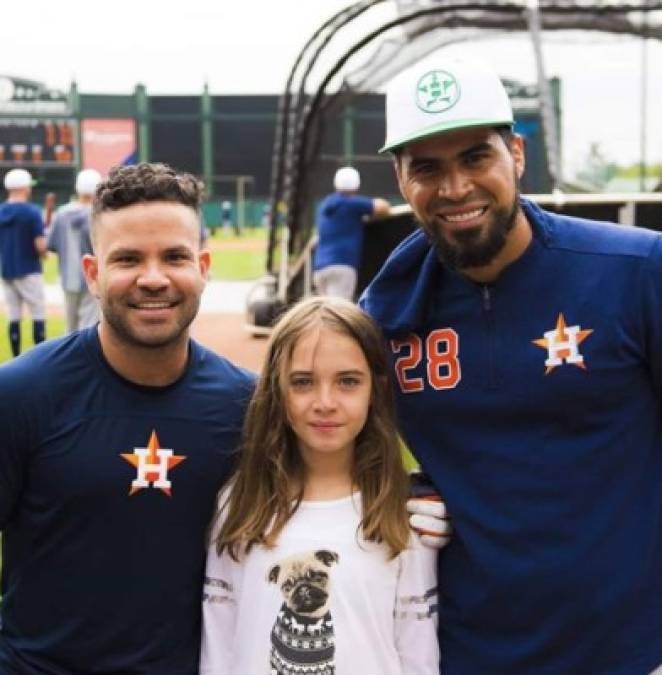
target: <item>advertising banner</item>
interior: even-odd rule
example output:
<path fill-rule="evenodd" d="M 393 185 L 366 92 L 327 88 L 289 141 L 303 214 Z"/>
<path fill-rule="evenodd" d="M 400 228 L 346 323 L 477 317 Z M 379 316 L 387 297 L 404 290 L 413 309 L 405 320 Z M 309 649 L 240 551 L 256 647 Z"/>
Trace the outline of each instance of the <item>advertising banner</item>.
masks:
<path fill-rule="evenodd" d="M 81 127 L 82 149 L 82 167 L 95 169 L 105 176 L 112 166 L 130 164 L 136 161 L 137 151 L 136 122 L 132 119 L 84 119 Z"/>

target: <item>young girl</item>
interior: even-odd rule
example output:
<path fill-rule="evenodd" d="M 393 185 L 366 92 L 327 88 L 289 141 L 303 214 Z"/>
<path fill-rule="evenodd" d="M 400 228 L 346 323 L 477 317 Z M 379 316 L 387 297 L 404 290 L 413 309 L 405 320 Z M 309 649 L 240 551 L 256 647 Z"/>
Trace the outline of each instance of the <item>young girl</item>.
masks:
<path fill-rule="evenodd" d="M 237 472 L 221 496 L 208 557 L 203 604 L 203 630 L 200 675 L 439 675 L 439 655 L 436 634 L 436 551 L 421 545 L 409 529 L 405 507 L 409 481 L 402 465 L 387 378 L 386 358 L 379 330 L 359 308 L 343 300 L 317 297 L 301 302 L 285 314 L 274 329 L 261 377 L 246 419 L 242 451 Z"/>

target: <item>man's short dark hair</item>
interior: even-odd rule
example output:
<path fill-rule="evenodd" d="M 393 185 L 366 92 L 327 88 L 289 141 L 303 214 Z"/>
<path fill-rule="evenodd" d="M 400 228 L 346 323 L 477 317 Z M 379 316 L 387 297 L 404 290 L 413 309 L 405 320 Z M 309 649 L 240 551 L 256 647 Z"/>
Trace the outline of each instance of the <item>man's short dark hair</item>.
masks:
<path fill-rule="evenodd" d="M 93 205 L 93 218 L 106 211 L 115 211 L 135 204 L 154 201 L 164 201 L 184 204 L 199 213 L 203 194 L 203 183 L 190 173 L 178 173 L 171 167 L 163 163 L 148 163 L 144 162 L 136 165 L 113 167 L 106 180 L 100 183 L 97 189 Z"/>
<path fill-rule="evenodd" d="M 512 141 L 515 135 L 514 128 L 510 125 L 500 125 L 502 126 L 493 127 L 494 131 L 500 135 L 506 146 L 510 150 Z M 399 165 L 402 152 L 406 146 L 402 145 L 390 151 L 390 153 L 396 165 Z"/>
<path fill-rule="evenodd" d="M 495 127 L 495 131 L 501 136 L 506 146 L 510 149 L 513 138 L 515 134 L 512 126 L 508 125 L 503 126 Z"/>

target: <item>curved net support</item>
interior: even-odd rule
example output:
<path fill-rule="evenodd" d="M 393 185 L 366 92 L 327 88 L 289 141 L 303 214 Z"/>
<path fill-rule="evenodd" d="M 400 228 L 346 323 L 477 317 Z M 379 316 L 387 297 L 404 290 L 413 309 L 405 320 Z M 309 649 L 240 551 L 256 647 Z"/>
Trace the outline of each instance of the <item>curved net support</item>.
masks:
<path fill-rule="evenodd" d="M 314 202 L 321 195 L 315 188 L 323 155 L 320 150 L 323 131 L 331 113 L 360 93 L 375 91 L 405 68 L 443 46 L 458 42 L 483 39 L 504 33 L 532 34 L 531 6 L 502 2 L 445 2 L 430 0 L 395 0 L 395 17 L 384 20 L 383 12 L 375 12 L 379 5 L 384 9 L 384 0 L 365 0 L 349 6 L 324 23 L 306 44 L 294 65 L 282 97 L 272 165 L 271 226 L 267 264 L 268 271 L 273 272 L 276 264 L 277 230 L 279 223 L 288 230 L 288 247 L 283 255 L 296 256 L 310 240 L 314 225 Z M 614 3 L 609 4 L 541 1 L 536 8 L 539 29 L 547 34 L 573 31 L 645 37 L 662 40 L 662 2 Z M 359 19 L 366 25 L 361 37 L 348 49 L 338 50 L 337 37 Z M 548 143 L 548 158 L 557 152 Z"/>

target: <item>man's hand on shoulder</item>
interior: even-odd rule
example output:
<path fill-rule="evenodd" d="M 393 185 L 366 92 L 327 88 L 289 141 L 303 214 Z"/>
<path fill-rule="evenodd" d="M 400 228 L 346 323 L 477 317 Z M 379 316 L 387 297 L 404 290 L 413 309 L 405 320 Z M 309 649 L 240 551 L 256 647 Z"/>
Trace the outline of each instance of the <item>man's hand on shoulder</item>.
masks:
<path fill-rule="evenodd" d="M 422 542 L 428 546 L 440 549 L 447 545 L 452 534 L 452 526 L 448 518 L 445 503 L 427 476 L 420 472 L 410 473 L 411 483 L 410 496 L 407 502 L 407 509 L 410 515 L 409 522 L 412 529 L 418 533 Z"/>

